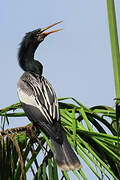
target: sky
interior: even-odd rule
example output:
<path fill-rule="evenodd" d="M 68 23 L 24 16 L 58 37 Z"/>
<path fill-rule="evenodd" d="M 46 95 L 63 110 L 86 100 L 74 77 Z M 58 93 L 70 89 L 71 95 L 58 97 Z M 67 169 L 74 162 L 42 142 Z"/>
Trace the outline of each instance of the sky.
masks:
<path fill-rule="evenodd" d="M 106 0 L 77 0 L 73 1 L 63 0 L 58 1 L 56 0 L 48 1 L 50 0 L 42 1 L 39 0 L 33 1 L 28 0 L 14 1 L 5 0 L 1 2 L 0 9 L 0 33 L 0 68 L 1 66 L 0 75 L 0 79 L 1 85 L 0 92 L 0 109 L 19 101 L 17 94 L 17 82 L 23 72 L 18 65 L 17 58 L 17 54 L 19 47 L 19 45 L 26 32 L 28 32 L 38 28 L 42 28 L 58 21 L 65 20 L 55 28 L 64 28 L 64 30 L 50 35 L 41 44 L 37 50 L 35 57 L 37 59 L 43 64 L 44 70 L 43 74 L 50 82 L 54 88 L 58 97 L 73 97 L 88 107 L 96 105 L 105 105 L 114 107 L 115 90 L 114 89 L 114 81 L 112 65 L 112 61 L 107 14 Z M 119 0 L 115 0 L 117 14 L 117 18 L 120 17 L 120 4 Z M 23 125 L 23 120 L 20 120 L 17 125 Z M 13 122 L 11 127 L 15 126 L 17 122 Z M 120 29 L 120 23 L 118 20 L 118 29 Z M 88 172 L 89 175 L 88 167 L 85 167 Z"/>

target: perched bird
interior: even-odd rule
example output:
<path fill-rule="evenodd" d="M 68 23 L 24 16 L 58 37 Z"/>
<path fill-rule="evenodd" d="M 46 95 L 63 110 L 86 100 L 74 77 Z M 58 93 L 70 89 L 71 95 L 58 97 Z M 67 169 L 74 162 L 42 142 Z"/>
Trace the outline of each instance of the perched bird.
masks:
<path fill-rule="evenodd" d="M 20 101 L 26 115 L 31 122 L 40 129 L 50 138 L 53 149 L 54 157 L 58 166 L 63 170 L 72 170 L 77 169 L 77 170 L 81 168 L 81 164 L 79 160 L 68 142 L 68 141 L 61 126 L 60 117 L 59 107 L 57 98 L 53 88 L 46 78 L 42 76 L 43 68 L 42 64 L 38 61 L 34 59 L 34 55 L 35 51 L 40 43 L 43 41 L 46 36 L 54 32 L 60 31 L 61 29 L 54 30 L 49 32 L 44 31 L 55 25 L 61 23 L 59 22 L 56 23 L 51 25 L 43 29 L 38 29 L 31 32 L 26 33 L 26 34 L 21 43 L 20 46 L 18 54 L 18 61 L 21 68 L 25 71 L 24 73 L 19 80 L 17 90 Z"/>

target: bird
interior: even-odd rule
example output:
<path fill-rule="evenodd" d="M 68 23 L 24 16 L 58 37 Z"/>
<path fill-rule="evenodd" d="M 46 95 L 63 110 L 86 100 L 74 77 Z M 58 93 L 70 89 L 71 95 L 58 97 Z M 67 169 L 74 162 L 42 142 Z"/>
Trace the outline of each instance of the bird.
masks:
<path fill-rule="evenodd" d="M 40 28 L 27 33 L 25 35 L 23 39 L 20 44 L 20 46 L 18 52 L 18 62 L 20 66 L 24 71 L 23 75 L 22 75 L 18 81 L 17 87 L 17 91 L 20 102 L 23 109 L 25 113 L 28 118 L 33 124 L 35 126 L 45 133 L 48 137 L 50 140 L 52 145 L 54 158 L 59 168 L 63 171 L 75 170 L 79 170 L 82 166 L 77 156 L 69 143 L 62 127 L 60 117 L 60 113 L 58 101 L 56 94 L 52 86 L 49 82 L 43 75 L 43 66 L 38 60 L 34 59 L 35 52 L 40 43 L 44 40 L 46 36 L 55 32 L 62 30 L 63 29 L 56 29 L 48 32 L 44 32 L 48 29 L 62 22 L 60 21 L 55 23 L 44 28 Z"/>

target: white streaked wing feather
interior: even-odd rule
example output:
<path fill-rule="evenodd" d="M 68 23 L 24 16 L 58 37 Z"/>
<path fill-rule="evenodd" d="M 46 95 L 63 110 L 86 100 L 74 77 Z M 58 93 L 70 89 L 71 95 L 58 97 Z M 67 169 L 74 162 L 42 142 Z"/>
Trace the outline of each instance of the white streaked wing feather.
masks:
<path fill-rule="evenodd" d="M 30 105 L 38 108 L 46 119 L 49 119 L 50 122 L 51 120 L 51 124 L 52 123 L 51 119 L 49 118 L 50 117 L 46 115 L 49 113 L 46 112 L 45 114 L 45 108 L 42 107 L 40 103 L 39 106 L 34 96 L 29 96 L 20 89 L 18 89 L 18 93 L 20 101 L 28 105 Z"/>
<path fill-rule="evenodd" d="M 22 84 L 22 87 L 24 83 L 24 88 L 23 88 L 20 87 L 20 85 L 18 85 L 18 93 L 20 101 L 26 104 L 34 106 L 38 108 L 49 123 L 53 123 L 53 120 L 59 120 L 59 112 L 58 103 L 55 92 L 54 91 L 50 83 L 43 77 L 40 79 L 41 78 L 37 78 L 33 77 L 30 73 L 31 78 L 30 76 L 30 82 L 28 81 L 26 82 L 30 85 L 28 86 L 27 86 L 25 81 L 21 80 L 20 80 L 21 82 L 19 84 Z M 30 91 L 28 90 L 32 91 L 32 94 L 30 95 L 25 92 Z M 34 80 L 34 84 L 33 82 Z M 31 86 L 31 90 L 30 88 Z"/>

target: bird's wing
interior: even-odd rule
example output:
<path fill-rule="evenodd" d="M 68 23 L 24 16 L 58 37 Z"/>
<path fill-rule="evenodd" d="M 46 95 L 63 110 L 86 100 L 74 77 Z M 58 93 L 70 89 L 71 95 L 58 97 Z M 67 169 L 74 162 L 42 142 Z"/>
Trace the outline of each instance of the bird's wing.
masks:
<path fill-rule="evenodd" d="M 50 136 L 55 136 L 56 131 L 53 126 L 56 121 L 59 121 L 60 117 L 59 112 L 58 102 L 56 96 L 56 95 L 51 85 L 44 77 L 34 76 L 32 74 L 28 73 L 24 73 L 22 77 L 20 79 L 18 83 L 18 87 L 17 89 L 19 98 L 23 108 L 26 114 L 30 121 L 34 122 L 37 125 Z"/>

